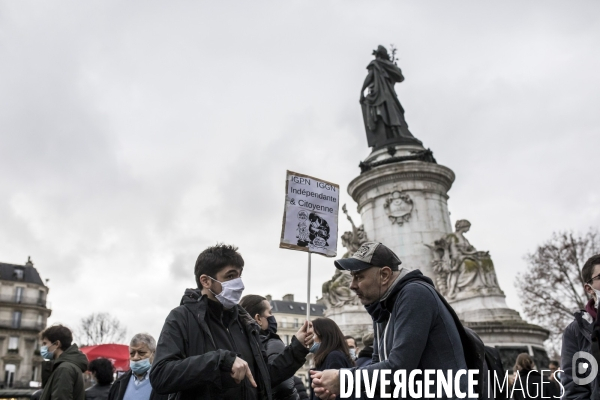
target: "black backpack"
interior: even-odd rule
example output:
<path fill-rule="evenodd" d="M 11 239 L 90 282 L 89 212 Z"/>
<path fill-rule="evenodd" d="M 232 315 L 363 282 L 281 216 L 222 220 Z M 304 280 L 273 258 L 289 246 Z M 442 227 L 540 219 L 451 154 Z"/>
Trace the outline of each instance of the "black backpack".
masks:
<path fill-rule="evenodd" d="M 442 295 L 438 292 L 438 296 L 452 316 L 460 336 L 466 363 L 468 369 L 474 369 L 479 371 L 477 384 L 475 392 L 479 395 L 479 399 L 485 400 L 508 399 L 508 389 L 503 393 L 496 391 L 496 397 L 493 397 L 494 391 L 490 389 L 488 394 L 488 388 L 493 387 L 493 379 L 488 382 L 488 371 L 492 370 L 492 375 L 495 370 L 498 377 L 504 377 L 504 372 L 500 363 L 500 372 L 494 358 L 492 350 L 497 351 L 489 346 L 486 352 L 486 347 L 477 334 L 469 328 L 464 326 L 453 309 L 448 303 Z"/>

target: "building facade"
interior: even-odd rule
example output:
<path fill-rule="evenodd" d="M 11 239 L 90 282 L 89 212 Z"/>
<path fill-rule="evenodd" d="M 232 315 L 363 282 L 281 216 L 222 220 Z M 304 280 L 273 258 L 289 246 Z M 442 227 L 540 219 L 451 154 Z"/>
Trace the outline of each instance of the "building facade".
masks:
<path fill-rule="evenodd" d="M 0 263 L 0 372 L 0 387 L 7 388 L 15 388 L 35 386 L 41 382 L 41 364 L 43 360 L 39 352 L 39 334 L 46 326 L 51 310 L 46 300 L 49 289 L 45 284 L 30 259 L 23 265 Z"/>

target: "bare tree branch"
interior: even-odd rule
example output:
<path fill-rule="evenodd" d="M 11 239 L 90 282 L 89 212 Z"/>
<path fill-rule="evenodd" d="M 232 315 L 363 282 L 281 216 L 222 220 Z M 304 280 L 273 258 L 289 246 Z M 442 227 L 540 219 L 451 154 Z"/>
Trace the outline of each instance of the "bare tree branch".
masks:
<path fill-rule="evenodd" d="M 561 337 L 565 328 L 573 319 L 574 312 L 585 308 L 588 298 L 583 288 L 584 283 L 580 273 L 582 267 L 590 256 L 600 253 L 600 242 L 598 232 L 592 229 L 584 235 L 577 236 L 570 232 L 564 232 L 554 233 L 551 239 L 539 246 L 533 253 L 527 254 L 525 258 L 528 264 L 527 270 L 523 273 L 518 275 L 515 283 L 520 290 L 523 309 L 527 318 L 552 332 L 549 341 L 550 353 L 560 354 Z"/>
<path fill-rule="evenodd" d="M 112 317 L 109 313 L 94 313 L 86 317 L 81 319 L 80 325 L 78 330 L 79 342 L 86 345 L 92 345 L 123 342 L 126 337 L 126 327 L 122 326 L 120 322 L 116 317 Z"/>

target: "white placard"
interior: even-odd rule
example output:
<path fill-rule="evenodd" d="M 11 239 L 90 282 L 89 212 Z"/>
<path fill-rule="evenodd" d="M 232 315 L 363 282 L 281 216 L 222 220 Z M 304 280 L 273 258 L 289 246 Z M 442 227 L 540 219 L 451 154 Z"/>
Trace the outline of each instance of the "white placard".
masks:
<path fill-rule="evenodd" d="M 280 247 L 290 249 L 322 254 L 329 257 L 337 256 L 338 217 L 339 203 L 339 185 L 299 173 L 287 171 L 285 204 Z"/>

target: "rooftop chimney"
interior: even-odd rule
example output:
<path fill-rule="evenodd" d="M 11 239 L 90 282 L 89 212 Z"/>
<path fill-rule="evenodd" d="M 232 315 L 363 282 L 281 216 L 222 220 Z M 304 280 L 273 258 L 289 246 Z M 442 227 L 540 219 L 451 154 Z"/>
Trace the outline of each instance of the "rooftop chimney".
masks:
<path fill-rule="evenodd" d="M 292 294 L 287 294 L 283 296 L 283 301 L 288 301 L 293 302 L 294 300 L 294 295 Z"/>

